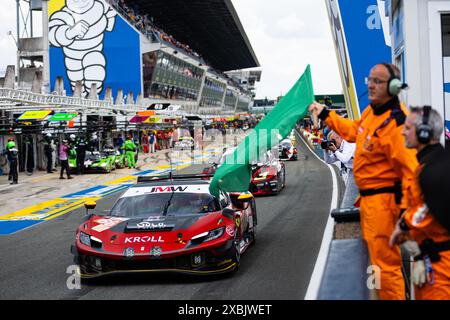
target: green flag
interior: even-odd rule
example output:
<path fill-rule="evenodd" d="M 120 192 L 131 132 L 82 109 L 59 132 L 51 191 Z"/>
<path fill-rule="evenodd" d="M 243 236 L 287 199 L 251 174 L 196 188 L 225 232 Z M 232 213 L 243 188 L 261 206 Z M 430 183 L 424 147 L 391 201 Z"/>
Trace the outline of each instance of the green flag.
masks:
<path fill-rule="evenodd" d="M 248 191 L 251 178 L 251 163 L 258 160 L 261 155 L 273 147 L 278 145 L 279 141 L 287 136 L 291 131 L 297 122 L 306 115 L 309 106 L 314 100 L 314 96 L 311 77 L 310 66 L 308 65 L 305 71 L 298 81 L 276 106 L 244 139 L 237 147 L 233 154 L 227 157 L 225 161 L 216 171 L 210 185 L 210 190 L 211 194 L 218 196 L 220 189 L 228 192 L 241 192 Z"/>

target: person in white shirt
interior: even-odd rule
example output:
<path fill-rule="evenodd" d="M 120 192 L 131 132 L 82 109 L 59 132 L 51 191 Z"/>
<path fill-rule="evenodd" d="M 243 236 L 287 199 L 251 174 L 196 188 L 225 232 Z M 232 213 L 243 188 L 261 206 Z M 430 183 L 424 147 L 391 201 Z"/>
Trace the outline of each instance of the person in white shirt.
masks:
<path fill-rule="evenodd" d="M 352 143 L 346 141 L 334 131 L 330 131 L 327 137 L 326 147 L 324 151 L 324 159 L 326 163 L 331 164 L 339 161 L 341 164 L 341 172 L 346 188 L 341 205 L 341 208 L 352 207 L 358 194 L 358 189 L 354 181 L 353 168 L 353 161 L 356 144 Z"/>

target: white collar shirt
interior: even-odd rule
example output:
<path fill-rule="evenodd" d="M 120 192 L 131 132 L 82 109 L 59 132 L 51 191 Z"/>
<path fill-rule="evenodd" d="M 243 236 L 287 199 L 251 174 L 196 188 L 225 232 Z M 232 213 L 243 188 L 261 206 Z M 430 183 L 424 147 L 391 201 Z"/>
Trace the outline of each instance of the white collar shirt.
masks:
<path fill-rule="evenodd" d="M 334 152 L 335 153 L 326 151 L 324 153 L 324 159 L 326 163 L 333 163 L 339 161 L 348 169 L 353 169 L 353 161 L 354 153 L 356 148 L 356 144 L 354 143 L 350 143 L 344 140 L 343 139 L 340 148 Z"/>

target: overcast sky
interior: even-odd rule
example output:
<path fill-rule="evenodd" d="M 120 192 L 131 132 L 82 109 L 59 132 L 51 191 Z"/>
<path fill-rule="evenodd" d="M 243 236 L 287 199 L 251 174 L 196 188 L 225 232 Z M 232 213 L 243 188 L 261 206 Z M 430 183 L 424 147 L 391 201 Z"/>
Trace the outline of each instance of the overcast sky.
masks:
<path fill-rule="evenodd" d="M 257 84 L 256 97 L 276 98 L 281 93 L 285 94 L 298 79 L 307 65 L 311 66 L 315 94 L 325 94 L 342 93 L 335 51 L 324 0 L 231 0 L 246 31 L 261 66 L 262 72 L 261 82 Z"/>
<path fill-rule="evenodd" d="M 342 93 L 336 58 L 324 0 L 231 0 L 234 5 L 261 66 L 262 74 L 261 82 L 257 84 L 256 97 L 261 98 L 267 97 L 271 99 L 287 92 L 300 76 L 308 63 L 311 67 L 315 94 L 325 94 Z M 0 13 L 0 70 L 5 70 L 8 64 L 16 64 L 16 50 L 13 38 L 6 33 L 10 30 L 16 35 L 16 27 L 15 0 L 2 0 L 2 9 Z"/>
<path fill-rule="evenodd" d="M 12 64 L 16 65 L 16 49 L 14 41 L 11 36 L 8 36 L 7 33 L 10 29 L 15 35 L 16 26 L 16 17 L 15 0 L 2 0 L 2 10 L 0 10 L 0 70 L 6 70 L 6 66 Z"/>

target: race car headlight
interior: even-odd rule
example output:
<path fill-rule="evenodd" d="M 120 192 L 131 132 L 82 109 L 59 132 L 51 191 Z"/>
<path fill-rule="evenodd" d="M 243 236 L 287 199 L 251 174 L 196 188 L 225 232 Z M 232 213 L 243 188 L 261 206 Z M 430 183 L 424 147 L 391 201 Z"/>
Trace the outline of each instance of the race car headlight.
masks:
<path fill-rule="evenodd" d="M 263 180 L 267 178 L 270 172 L 269 171 L 265 171 L 265 172 L 258 174 L 258 176 L 253 179 L 255 180 Z"/>
<path fill-rule="evenodd" d="M 80 236 L 79 238 L 81 243 L 85 244 L 87 246 L 94 248 L 102 248 L 102 241 L 99 239 L 95 237 L 89 235 L 82 232 L 80 232 Z"/>
<path fill-rule="evenodd" d="M 80 236 L 79 238 L 81 243 L 87 246 L 91 247 L 91 245 L 90 236 L 82 232 L 80 232 Z"/>
<path fill-rule="evenodd" d="M 107 163 L 103 163 L 102 162 L 101 167 L 106 167 L 107 165 Z"/>
<path fill-rule="evenodd" d="M 195 243 L 200 243 L 210 241 L 218 238 L 223 235 L 225 228 L 226 227 L 220 227 L 222 228 L 215 229 L 208 232 L 205 232 L 197 235 L 191 238 L 191 241 Z"/>
<path fill-rule="evenodd" d="M 262 180 L 271 180 L 274 176 L 270 171 L 266 171 L 262 173 L 261 173 L 256 177 L 254 179 L 255 181 Z"/>
<path fill-rule="evenodd" d="M 261 174 L 260 172 L 259 177 L 264 178 L 266 178 L 269 174 L 269 172 L 267 171 L 262 173 Z"/>
<path fill-rule="evenodd" d="M 222 236 L 224 232 L 225 228 L 223 227 L 216 229 L 210 231 L 206 237 L 203 242 L 205 242 L 213 240 L 218 238 Z"/>

